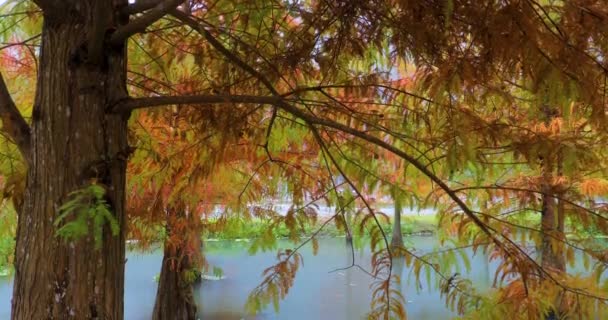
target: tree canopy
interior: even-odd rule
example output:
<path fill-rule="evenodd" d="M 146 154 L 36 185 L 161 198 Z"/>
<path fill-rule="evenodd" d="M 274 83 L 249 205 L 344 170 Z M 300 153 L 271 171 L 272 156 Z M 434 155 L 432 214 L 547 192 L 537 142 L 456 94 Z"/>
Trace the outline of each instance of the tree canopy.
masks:
<path fill-rule="evenodd" d="M 45 212 L 60 232 L 80 221 L 72 211 L 61 211 L 88 186 L 101 186 L 101 192 L 92 215 L 100 233 L 92 232 L 83 217 L 79 237 L 58 238 L 58 253 L 70 242 L 98 242 L 100 248 L 124 258 L 125 234 L 145 245 L 164 240 L 167 255 L 178 255 L 188 265 L 171 269 L 183 273 L 206 265 L 200 253 L 200 235 L 207 230 L 221 230 L 237 219 L 259 218 L 269 222 L 268 229 L 253 242 L 252 250 L 276 249 L 274 231 L 283 224 L 289 231 L 295 248 L 281 250 L 250 296 L 248 307 L 254 312 L 286 296 L 301 265 L 300 242 L 311 242 L 317 251 L 316 233 L 304 239 L 303 226 L 317 222 L 316 204 L 335 208 L 335 212 L 320 228 L 332 222 L 351 237 L 368 237 L 373 254 L 369 274 L 374 277 L 370 319 L 406 318 L 403 294 L 394 289 L 402 279 L 392 273 L 395 260 L 402 258 L 418 279 L 427 272 L 437 273 L 445 302 L 464 318 L 495 318 L 507 314 L 523 319 L 544 319 L 551 316 L 590 318 L 607 314 L 608 288 L 605 273 L 608 256 L 598 237 L 608 234 L 606 158 L 608 53 L 608 5 L 602 0 L 547 0 L 469 1 L 455 0 L 399 1 L 164 0 L 106 1 L 8 1 L 0 5 L 0 116 L 3 125 L 0 164 L 4 199 L 11 200 L 20 221 L 30 216 L 21 208 L 40 203 L 32 186 L 54 172 L 42 165 L 62 157 L 78 171 Z M 391 247 L 377 200 L 388 195 L 397 206 L 433 207 L 438 213 L 438 233 L 446 248 L 428 256 L 408 247 Z M 481 295 L 468 280 L 449 273 L 456 260 L 454 249 L 466 247 L 485 252 L 500 263 L 491 293 Z M 88 144 L 71 125 L 88 117 L 103 120 L 98 128 L 105 144 L 99 148 L 96 165 L 80 165 L 78 154 Z M 60 100 L 41 85 L 56 72 L 74 83 L 64 83 L 69 100 Z M 79 41 L 53 57 L 43 55 L 59 45 L 61 32 L 73 32 Z M 272 199 L 287 199 L 293 204 L 284 216 L 259 204 Z M 580 275 L 567 270 L 582 258 L 588 273 Z M 0 229 L 0 234 L 26 232 L 25 227 L 15 230 L 13 221 Z M 15 259 L 29 247 L 17 240 Z M 128 119 L 128 130 L 111 131 L 121 126 L 117 119 Z M 44 120 L 50 113 L 65 113 L 67 118 Z M 65 131 L 69 147 L 56 146 Z M 66 262 L 83 253 L 66 251 Z M 16 263 L 16 272 L 27 268 L 28 262 Z M 47 153 L 38 145 L 46 141 L 52 145 Z M 86 319 L 94 316 L 76 308 Z M 2 219 L 15 219 L 2 212 Z"/>

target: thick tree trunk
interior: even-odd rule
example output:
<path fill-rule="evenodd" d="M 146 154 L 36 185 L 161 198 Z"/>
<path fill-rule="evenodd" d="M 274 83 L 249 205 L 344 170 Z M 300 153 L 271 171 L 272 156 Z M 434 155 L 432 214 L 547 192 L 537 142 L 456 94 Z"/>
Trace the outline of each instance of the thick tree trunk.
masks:
<path fill-rule="evenodd" d="M 31 156 L 23 206 L 19 217 L 15 258 L 15 278 L 12 305 L 12 320 L 50 319 L 123 319 L 124 250 L 124 196 L 127 143 L 127 120 L 125 115 L 107 115 L 106 111 L 113 101 L 126 96 L 126 68 L 123 48 L 104 49 L 101 63 L 91 63 L 87 54 L 87 38 L 96 33 L 93 21 L 105 20 L 116 26 L 118 17 L 113 17 L 112 11 L 99 12 L 99 5 L 103 1 L 79 0 L 71 12 L 56 13 L 54 17 L 44 16 L 37 88 L 31 127 Z M 106 186 L 108 202 L 120 226 L 119 236 L 112 236 L 108 226 L 104 227 L 101 249 L 95 248 L 92 233 L 82 239 L 68 241 L 55 236 L 58 210 L 70 193 L 94 182 Z M 103 4 L 110 6 L 124 0 L 105 0 Z"/>
<path fill-rule="evenodd" d="M 176 250 L 168 249 L 166 244 L 165 246 L 164 253 L 153 315 L 153 320 L 192 320 L 196 319 L 197 307 L 193 298 L 193 282 L 185 277 L 185 273 L 190 268 L 185 261 L 181 261 L 180 257 L 184 252 L 180 249 Z"/>
<path fill-rule="evenodd" d="M 400 206 L 396 205 L 395 204 L 394 218 L 392 234 L 391 245 L 393 247 L 403 247 L 404 243 L 403 242 L 403 238 L 401 226 L 401 210 Z"/>
<path fill-rule="evenodd" d="M 177 220 L 169 217 L 167 223 L 167 238 L 164 245 L 164 253 L 153 316 L 153 320 L 196 320 L 197 308 L 193 295 L 193 285 L 201 275 L 197 273 L 201 267 L 201 254 L 200 250 L 201 246 L 200 233 L 196 232 L 196 228 L 189 228 L 196 225 L 196 221 L 189 223 L 183 219 L 191 220 L 189 216 L 182 214 Z M 187 230 L 183 230 L 182 225 L 186 225 Z"/>

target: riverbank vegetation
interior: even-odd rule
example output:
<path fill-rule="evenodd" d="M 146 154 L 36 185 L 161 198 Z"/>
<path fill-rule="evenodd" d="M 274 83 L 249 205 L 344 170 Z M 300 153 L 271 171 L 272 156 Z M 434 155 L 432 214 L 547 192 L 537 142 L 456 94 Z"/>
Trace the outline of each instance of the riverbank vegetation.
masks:
<path fill-rule="evenodd" d="M 235 219 L 220 230 L 207 232 L 204 237 L 208 239 L 228 240 L 241 239 L 254 239 L 259 237 L 265 230 L 270 229 L 277 238 L 288 238 L 290 234 L 289 228 L 283 225 L 272 227 L 270 223 L 260 220 L 251 220 Z M 436 227 L 436 215 L 423 215 L 419 216 L 407 216 L 401 224 L 401 230 L 404 235 L 434 234 Z M 345 232 L 337 227 L 333 224 L 329 224 L 316 234 L 316 236 L 335 237 L 346 237 Z M 322 216 L 319 222 L 312 225 L 305 225 L 302 232 L 302 237 L 310 237 L 317 231 L 324 221 Z M 391 230 L 393 225 L 391 220 L 382 224 L 384 230 Z"/>
<path fill-rule="evenodd" d="M 608 235 L 608 175 L 605 143 L 608 131 L 608 5 L 602 0 L 532 1 L 404 0 L 332 1 L 230 0 L 5 0 L 0 2 L 0 174 L 4 209 L 0 214 L 1 264 L 15 267 L 11 319 L 123 319 L 126 240 L 144 250 L 156 242 L 164 245 L 153 319 L 195 319 L 198 311 L 193 298 L 193 272 L 210 268 L 204 256 L 204 238 L 252 238 L 250 251 L 278 251 L 249 297 L 247 311 L 255 314 L 286 297 L 303 265 L 299 249 L 308 243 L 316 254 L 323 254 L 317 237 L 342 233 L 350 246 L 363 243 L 370 249 L 370 319 L 406 319 L 406 293 L 395 290 L 401 280 L 394 267 L 410 268 L 415 278 L 433 273 L 441 280 L 438 287 L 448 306 L 462 318 L 567 319 L 608 318 L 608 251 L 594 240 Z M 468 248 L 497 263 L 494 287 L 489 293 L 477 293 L 469 280 L 451 272 L 455 260 L 452 248 Z M 422 226 L 423 220 L 409 221 L 404 208 L 432 208 L 434 231 L 441 244 L 451 244 L 434 255 L 423 255 L 399 237 Z M 589 262 L 583 274 L 571 271 L 576 256 Z M 285 213 L 259 204 L 288 202 Z M 292 246 L 277 248 L 277 237 L 285 237 Z M 382 212 L 385 202 L 394 206 L 394 212 Z M 327 216 L 320 214 L 321 207 L 334 208 Z M 358 266 L 353 249 L 351 268 Z"/>

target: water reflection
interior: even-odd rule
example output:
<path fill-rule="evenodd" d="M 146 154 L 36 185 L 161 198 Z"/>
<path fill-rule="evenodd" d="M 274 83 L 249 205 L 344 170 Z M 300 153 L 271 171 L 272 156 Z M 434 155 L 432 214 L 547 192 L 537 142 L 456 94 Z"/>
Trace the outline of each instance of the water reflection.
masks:
<path fill-rule="evenodd" d="M 345 247 L 345 238 L 328 238 L 320 240 L 320 248 L 318 256 L 313 256 L 311 246 L 303 247 L 304 265 L 297 275 L 294 285 L 286 299 L 281 301 L 279 312 L 275 313 L 271 306 L 256 317 L 247 316 L 243 309 L 248 294 L 261 280 L 261 273 L 267 267 L 275 263 L 276 252 L 266 252 L 250 256 L 247 252 L 248 244 L 241 242 L 209 242 L 206 247 L 208 260 L 211 265 L 221 267 L 226 278 L 218 281 L 205 281 L 195 288 L 195 298 L 199 304 L 200 319 L 215 320 L 266 319 L 281 319 L 298 320 L 321 319 L 350 320 L 363 318 L 368 311 L 371 295 L 369 287 L 373 279 L 356 267 L 336 272 L 329 271 L 351 265 L 351 252 L 349 247 Z M 126 270 L 125 309 L 125 320 L 149 320 L 153 309 L 157 283 L 153 280 L 159 271 L 162 258 L 162 250 L 147 253 L 129 252 Z M 406 308 L 410 319 L 449 319 L 453 314 L 446 308 L 434 286 L 421 279 L 422 290 L 417 290 L 415 280 L 410 276 L 410 269 L 404 266 L 403 262 L 395 262 L 394 272 L 401 275 L 402 282 L 401 291 L 407 301 Z M 493 274 L 495 266 L 487 264 L 487 257 L 479 254 L 471 259 L 472 270 L 468 273 L 481 288 L 490 284 L 489 275 Z M 13 285 L 9 280 L 0 278 L 0 319 L 8 319 L 10 314 L 10 298 Z M 409 244 L 421 251 L 432 250 L 438 243 L 433 237 L 408 237 Z M 356 250 L 357 263 L 369 270 L 369 249 Z M 293 247 L 289 243 L 281 241 L 280 246 L 286 248 Z M 431 282 L 436 281 L 435 276 L 431 273 Z M 460 274 L 468 274 L 460 270 Z"/>

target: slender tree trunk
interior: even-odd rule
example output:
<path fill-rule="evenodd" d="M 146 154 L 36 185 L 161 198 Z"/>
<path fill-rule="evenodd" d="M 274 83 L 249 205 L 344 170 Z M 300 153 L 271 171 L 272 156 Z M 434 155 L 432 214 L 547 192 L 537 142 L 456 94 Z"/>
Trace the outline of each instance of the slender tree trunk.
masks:
<path fill-rule="evenodd" d="M 346 220 L 347 229 L 348 227 L 349 229 L 352 224 L 352 213 L 347 211 L 346 213 L 345 211 Z M 352 234 L 352 229 L 351 232 L 347 232 L 346 235 L 346 243 L 350 245 L 351 244 L 353 243 Z"/>
<path fill-rule="evenodd" d="M 542 200 L 541 223 L 542 238 L 541 261 L 541 266 L 549 271 L 561 271 L 559 255 L 559 250 L 555 240 L 557 228 L 557 208 L 555 198 L 550 194 L 550 187 L 544 186 L 542 189 L 543 193 Z"/>
<path fill-rule="evenodd" d="M 104 49 L 100 62 L 91 63 L 87 54 L 87 37 L 96 33 L 94 25 L 100 17 L 113 25 L 119 24 L 118 18 L 108 11 L 100 16 L 99 3 L 110 6 L 124 0 L 80 0 L 75 10 L 51 17 L 45 15 L 39 64 L 37 88 L 31 126 L 31 154 L 23 206 L 19 216 L 15 257 L 15 278 L 12 305 L 12 320 L 50 319 L 123 319 L 124 264 L 125 260 L 124 237 L 124 194 L 126 166 L 124 152 L 128 152 L 127 137 L 127 118 L 123 115 L 107 115 L 106 111 L 112 102 L 126 95 L 126 74 L 124 48 Z M 58 208 L 68 197 L 69 193 L 93 182 L 106 186 L 108 202 L 120 226 L 119 236 L 112 236 L 108 226 L 103 229 L 103 246 L 96 250 L 92 235 L 71 242 L 55 236 Z"/>
<path fill-rule="evenodd" d="M 559 198 L 557 199 L 556 210 L 557 210 L 556 215 L 557 222 L 556 223 L 556 235 L 560 241 L 557 245 L 556 267 L 559 272 L 564 273 L 567 271 L 566 266 L 565 245 L 564 241 L 566 240 L 565 233 L 565 212 L 564 201 L 560 198 L 565 195 L 562 193 L 558 193 Z M 557 309 L 559 314 L 564 315 L 568 313 L 568 305 L 566 299 L 564 299 L 564 294 L 562 291 L 556 302 Z M 557 176 L 563 176 L 563 158 L 561 150 L 557 156 Z"/>
<path fill-rule="evenodd" d="M 352 275 L 353 269 L 348 269 L 344 271 L 345 275 L 345 286 L 346 294 L 345 292 L 346 297 L 345 310 L 344 314 L 346 319 L 355 319 L 356 317 L 353 306 L 353 291 L 355 288 L 351 286 L 352 282 Z M 349 244 L 347 244 L 346 249 L 346 258 L 345 265 L 348 265 L 352 263 L 351 249 Z"/>
<path fill-rule="evenodd" d="M 549 271 L 556 272 L 565 272 L 565 267 L 562 250 L 559 241 L 563 234 L 563 229 L 560 234 L 558 226 L 563 218 L 563 204 L 561 207 L 557 204 L 553 184 L 554 172 L 557 171 L 557 175 L 562 175 L 562 167 L 560 153 L 549 149 L 544 156 L 541 169 L 542 179 L 541 187 L 542 197 L 541 224 L 542 239 L 541 258 L 541 266 Z M 545 122 L 549 126 L 552 120 L 559 113 L 548 106 L 544 106 L 543 111 L 546 117 Z"/>
<path fill-rule="evenodd" d="M 392 236 L 391 242 L 391 246 L 394 247 L 403 247 L 404 243 L 403 242 L 403 238 L 401 226 L 401 210 L 400 206 L 396 204 L 395 206 L 394 217 Z"/>
<path fill-rule="evenodd" d="M 202 264 L 197 262 L 201 259 L 201 242 L 199 233 L 195 232 L 196 228 L 188 228 L 192 226 L 189 222 L 184 223 L 183 219 L 189 219 L 180 209 L 180 217 L 177 219 L 168 218 L 167 225 L 167 236 L 164 247 L 164 254 L 155 304 L 153 316 L 153 320 L 196 320 L 197 308 L 193 293 L 193 285 L 199 276 L 198 272 Z M 181 221 L 180 226 L 186 225 L 188 229 L 186 231 L 175 223 Z"/>
<path fill-rule="evenodd" d="M 559 241 L 565 238 L 564 231 L 564 209 L 563 202 L 557 199 L 552 185 L 555 171 L 557 176 L 561 176 L 563 173 L 561 152 L 556 152 L 549 150 L 543 159 L 542 168 L 542 181 L 541 185 L 542 199 L 541 222 L 542 243 L 541 254 L 541 265 L 545 270 L 555 273 L 565 273 L 566 271 L 564 252 L 564 245 Z M 554 303 L 554 307 L 544 318 L 548 320 L 557 319 L 561 319 L 560 315 L 564 313 L 566 306 L 559 296 Z M 548 126 L 557 113 L 548 107 L 545 107 L 546 122 Z"/>
<path fill-rule="evenodd" d="M 403 292 L 403 281 L 402 283 L 405 266 L 405 258 L 401 257 L 399 258 L 395 258 L 393 259 L 392 270 L 392 277 L 396 280 L 398 279 L 399 281 L 394 281 L 396 282 L 392 285 L 398 284 L 395 289 L 393 286 L 393 289 L 397 291 L 399 295 L 404 296 L 405 296 Z M 426 286 L 431 286 L 431 284 L 427 282 Z"/>
<path fill-rule="evenodd" d="M 565 228 L 564 230 L 565 222 L 565 211 L 564 202 L 560 199 L 565 195 L 562 193 L 558 193 L 559 199 L 557 199 L 557 217 L 557 224 L 556 235 L 560 240 L 565 241 Z M 561 272 L 566 272 L 565 244 L 561 241 L 558 245 L 558 262 L 557 260 L 558 268 Z M 563 173 L 563 158 L 561 150 L 557 157 L 557 175 L 562 177 Z"/>
<path fill-rule="evenodd" d="M 559 241 L 564 236 L 563 229 L 563 203 L 559 203 L 556 199 L 551 186 L 552 177 L 552 166 L 548 163 L 543 164 L 543 182 L 541 187 L 542 195 L 541 226 L 542 235 L 541 262 L 542 267 L 549 271 L 562 273 L 565 272 L 565 261 L 563 247 Z"/>

